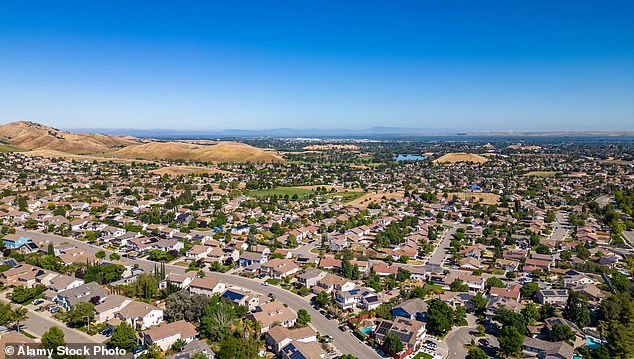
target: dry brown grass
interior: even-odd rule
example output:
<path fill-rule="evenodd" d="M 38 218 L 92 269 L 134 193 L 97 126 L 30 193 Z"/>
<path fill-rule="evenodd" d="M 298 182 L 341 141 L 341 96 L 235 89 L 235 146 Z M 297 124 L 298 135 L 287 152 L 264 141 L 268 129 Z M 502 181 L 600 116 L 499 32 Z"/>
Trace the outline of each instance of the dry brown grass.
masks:
<path fill-rule="evenodd" d="M 475 202 L 479 202 L 483 204 L 489 205 L 493 205 L 497 204 L 500 198 L 500 195 L 491 193 L 482 193 L 474 192 L 476 193 L 468 192 L 453 192 L 448 194 L 449 198 L 452 198 L 455 194 L 459 199 L 468 200 L 473 203 Z"/>
<path fill-rule="evenodd" d="M 113 153 L 115 157 L 134 158 L 159 159 L 167 159 L 171 160 L 180 159 L 216 162 L 284 162 L 283 158 L 275 151 L 269 151 L 238 142 L 220 142 L 213 145 L 195 145 L 190 143 L 176 142 L 151 142 L 151 143 L 129 146 Z"/>
<path fill-rule="evenodd" d="M 92 161 L 105 162 L 128 163 L 136 162 L 139 163 L 153 163 L 153 161 L 133 159 L 110 157 L 101 156 L 93 155 L 82 155 L 63 152 L 51 150 L 41 149 L 30 151 L 21 152 L 20 153 L 28 156 L 50 158 L 61 158 L 80 161 Z"/>
<path fill-rule="evenodd" d="M 97 134 L 79 134 L 62 131 L 39 124 L 28 122 L 14 122 L 0 127 L 0 140 L 14 146 L 27 150 L 37 150 L 39 155 L 47 157 L 62 157 L 71 158 L 70 154 L 88 156 L 92 159 L 104 161 L 112 160 L 116 158 L 154 160 L 191 160 L 217 162 L 284 162 L 282 156 L 275 151 L 258 148 L 240 142 L 212 141 L 184 141 L 160 142 L 149 140 L 143 140 L 128 136 L 112 136 Z M 109 157 L 104 159 L 100 156 Z"/>
<path fill-rule="evenodd" d="M 484 163 L 488 161 L 488 159 L 480 155 L 467 153 L 448 153 L 432 161 L 435 163 L 456 163 L 463 162 Z"/>
<path fill-rule="evenodd" d="M 228 171 L 222 170 L 215 168 L 204 167 L 192 166 L 168 166 L 160 168 L 150 171 L 150 172 L 161 175 L 166 174 L 170 175 L 179 176 L 193 174 L 213 174 L 218 173 L 227 174 L 231 173 Z"/>
<path fill-rule="evenodd" d="M 79 134 L 62 131 L 48 127 L 43 125 L 30 122 L 13 122 L 0 127 L 0 138 L 12 145 L 28 150 L 47 150 L 71 153 L 76 154 L 105 154 L 113 151 L 114 149 L 139 143 L 134 137 L 111 136 L 99 134 Z"/>
<path fill-rule="evenodd" d="M 400 199 L 404 198 L 404 192 L 400 191 L 390 192 L 383 192 L 379 191 L 378 193 L 374 192 L 369 192 L 354 200 L 348 203 L 348 205 L 365 209 L 371 202 L 378 203 L 382 202 L 383 200 Z M 382 198 L 385 197 L 385 199 Z"/>

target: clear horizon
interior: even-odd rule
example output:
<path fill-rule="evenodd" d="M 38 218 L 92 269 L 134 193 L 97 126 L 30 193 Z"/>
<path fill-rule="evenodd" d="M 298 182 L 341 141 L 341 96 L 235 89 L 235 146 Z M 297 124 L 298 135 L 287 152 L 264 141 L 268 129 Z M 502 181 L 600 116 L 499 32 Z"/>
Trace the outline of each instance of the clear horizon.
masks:
<path fill-rule="evenodd" d="M 305 129 L 365 129 L 377 126 L 489 132 L 634 131 L 634 27 L 631 21 L 634 3 L 628 1 L 536 2 L 529 3 L 405 1 L 387 4 L 380 2 L 261 3 L 213 4 L 154 2 L 110 2 L 106 4 L 69 4 L 42 1 L 35 4 L 9 1 L 0 3 L 0 122 L 33 121 L 57 128 L 215 130 L 239 129 L 260 130 L 280 128 Z"/>

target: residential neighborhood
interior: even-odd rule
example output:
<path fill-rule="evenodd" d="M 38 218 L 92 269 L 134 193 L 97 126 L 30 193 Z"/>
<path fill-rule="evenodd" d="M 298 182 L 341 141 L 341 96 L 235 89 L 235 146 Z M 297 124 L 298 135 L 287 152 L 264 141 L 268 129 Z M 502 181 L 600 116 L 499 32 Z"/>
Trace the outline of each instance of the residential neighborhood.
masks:
<path fill-rule="evenodd" d="M 404 151 L 404 143 L 387 141 L 376 143 L 349 141 L 357 150 L 300 151 L 308 145 L 299 138 L 276 141 L 277 149 L 292 152 L 287 163 L 187 163 L 196 168 L 214 171 L 172 175 L 162 171 L 184 165 L 168 161 L 138 162 L 97 162 L 35 156 L 14 152 L 0 154 L 0 226 L 2 234 L 0 337 L 12 341 L 38 341 L 55 334 L 45 328 L 59 327 L 66 336 L 121 347 L 138 357 L 275 358 L 476 358 L 480 355 L 503 358 L 630 358 L 634 353 L 631 318 L 632 286 L 634 167 L 626 162 L 602 159 L 633 154 L 608 145 L 576 143 L 573 148 L 556 141 L 525 148 L 502 140 L 492 143 L 409 143 L 427 156 L 417 161 L 394 161 L 389 151 Z M 444 153 L 472 152 L 484 161 L 442 161 Z M 321 158 L 339 158 L 338 167 L 320 165 Z M 364 164 L 369 156 L 375 165 Z"/>

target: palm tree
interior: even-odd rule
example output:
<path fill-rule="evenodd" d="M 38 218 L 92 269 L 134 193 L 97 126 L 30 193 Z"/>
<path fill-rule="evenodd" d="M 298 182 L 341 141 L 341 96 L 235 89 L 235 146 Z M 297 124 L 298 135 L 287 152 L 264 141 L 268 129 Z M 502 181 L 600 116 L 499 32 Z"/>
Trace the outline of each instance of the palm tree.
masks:
<path fill-rule="evenodd" d="M 27 313 L 28 313 L 28 309 L 22 306 L 17 308 L 13 311 L 13 320 L 16 324 L 15 323 L 18 333 L 20 330 L 20 322 L 25 320 L 28 318 Z"/>

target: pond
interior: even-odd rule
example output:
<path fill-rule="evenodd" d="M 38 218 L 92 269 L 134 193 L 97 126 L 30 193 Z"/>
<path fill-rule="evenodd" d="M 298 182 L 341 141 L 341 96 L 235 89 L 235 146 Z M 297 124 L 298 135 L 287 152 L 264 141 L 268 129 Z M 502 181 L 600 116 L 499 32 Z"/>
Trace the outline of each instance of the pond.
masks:
<path fill-rule="evenodd" d="M 400 154 L 396 156 L 395 161 L 419 161 L 427 159 L 427 157 L 426 156 L 410 154 Z"/>

